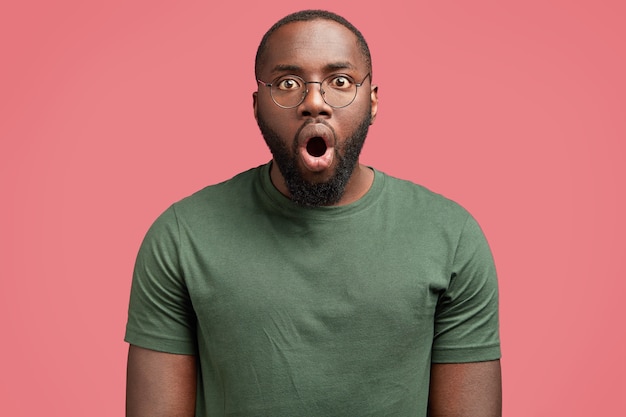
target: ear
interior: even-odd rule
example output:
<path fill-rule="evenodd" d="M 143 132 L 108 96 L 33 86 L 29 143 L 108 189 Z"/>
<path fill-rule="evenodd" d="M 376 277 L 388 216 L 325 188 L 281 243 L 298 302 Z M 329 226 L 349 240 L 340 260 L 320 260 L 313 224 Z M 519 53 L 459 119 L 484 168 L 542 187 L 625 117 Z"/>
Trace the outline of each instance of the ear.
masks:
<path fill-rule="evenodd" d="M 371 120 L 370 124 L 373 124 L 376 118 L 378 107 L 378 95 L 377 97 L 378 90 L 378 86 L 376 85 L 372 85 L 371 90 Z"/>
<path fill-rule="evenodd" d="M 253 103 L 253 110 L 255 119 L 258 121 L 257 112 L 257 93 L 256 91 L 252 93 Z"/>

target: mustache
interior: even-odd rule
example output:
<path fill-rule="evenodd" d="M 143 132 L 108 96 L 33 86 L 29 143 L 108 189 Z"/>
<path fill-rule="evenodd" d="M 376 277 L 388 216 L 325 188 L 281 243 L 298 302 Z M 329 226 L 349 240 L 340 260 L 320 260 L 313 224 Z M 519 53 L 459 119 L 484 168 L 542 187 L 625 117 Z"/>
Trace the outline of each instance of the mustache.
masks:
<path fill-rule="evenodd" d="M 297 142 L 302 130 L 307 126 L 311 124 L 321 124 L 327 127 L 332 133 L 334 141 L 336 142 L 337 138 L 336 132 L 334 128 L 323 118 L 311 118 L 304 121 L 302 125 L 299 127 L 294 136 L 293 144 L 294 148 L 297 148 Z"/>

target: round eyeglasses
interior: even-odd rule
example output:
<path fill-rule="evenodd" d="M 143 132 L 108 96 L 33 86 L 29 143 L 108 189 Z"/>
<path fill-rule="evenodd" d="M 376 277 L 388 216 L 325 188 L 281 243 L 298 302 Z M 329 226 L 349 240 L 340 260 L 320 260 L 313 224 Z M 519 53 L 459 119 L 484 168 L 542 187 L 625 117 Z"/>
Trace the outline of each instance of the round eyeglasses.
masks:
<path fill-rule="evenodd" d="M 343 74 L 334 74 L 327 77 L 321 81 L 306 81 L 300 77 L 295 75 L 284 75 L 277 78 L 270 83 L 257 79 L 257 82 L 262 84 L 269 88 L 272 99 L 276 105 L 282 108 L 288 109 L 297 107 L 302 103 L 309 92 L 307 84 L 319 84 L 320 88 L 320 93 L 325 103 L 334 108 L 341 108 L 346 107 L 352 103 L 356 98 L 358 87 L 361 87 L 365 80 L 371 76 L 369 72 L 360 83 L 356 83 L 351 76 Z"/>

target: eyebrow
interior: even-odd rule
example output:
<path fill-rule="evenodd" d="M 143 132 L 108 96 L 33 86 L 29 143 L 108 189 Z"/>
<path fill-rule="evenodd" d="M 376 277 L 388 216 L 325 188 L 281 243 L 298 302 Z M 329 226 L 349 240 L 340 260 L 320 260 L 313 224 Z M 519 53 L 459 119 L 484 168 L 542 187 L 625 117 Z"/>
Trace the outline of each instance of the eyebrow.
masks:
<path fill-rule="evenodd" d="M 354 65 L 348 62 L 341 61 L 339 62 L 330 63 L 324 66 L 324 72 L 347 69 L 357 69 Z M 292 72 L 297 73 L 302 71 L 302 67 L 297 65 L 289 64 L 278 64 L 272 69 L 272 73 L 283 72 Z"/>

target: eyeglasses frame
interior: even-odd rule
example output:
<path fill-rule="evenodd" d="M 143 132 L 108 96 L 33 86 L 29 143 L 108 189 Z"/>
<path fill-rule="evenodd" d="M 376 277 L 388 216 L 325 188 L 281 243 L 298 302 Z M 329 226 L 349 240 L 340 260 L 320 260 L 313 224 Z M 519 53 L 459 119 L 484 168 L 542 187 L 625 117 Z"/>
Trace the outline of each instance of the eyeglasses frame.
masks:
<path fill-rule="evenodd" d="M 362 86 L 365 81 L 369 76 L 371 81 L 371 71 L 362 80 L 360 83 L 354 83 L 356 89 L 355 94 L 351 101 L 345 105 L 341 106 L 334 106 L 327 102 L 325 96 L 325 92 L 322 88 L 322 83 L 331 77 L 341 75 L 348 77 L 354 81 L 353 77 L 346 74 L 332 74 L 320 81 L 305 81 L 303 78 L 293 74 L 282 75 L 276 78 L 270 83 L 264 81 L 259 79 L 255 80 L 270 89 L 270 95 L 274 103 L 279 107 L 285 109 L 291 109 L 300 106 L 304 101 L 309 93 L 308 84 L 319 84 L 321 96 L 326 104 L 335 109 L 344 108 L 353 103 L 358 94 L 358 88 Z M 284 77 L 293 77 L 301 80 L 306 88 L 300 101 L 296 105 L 290 106 L 285 106 L 278 103 L 272 93 L 272 87 L 277 80 Z"/>

